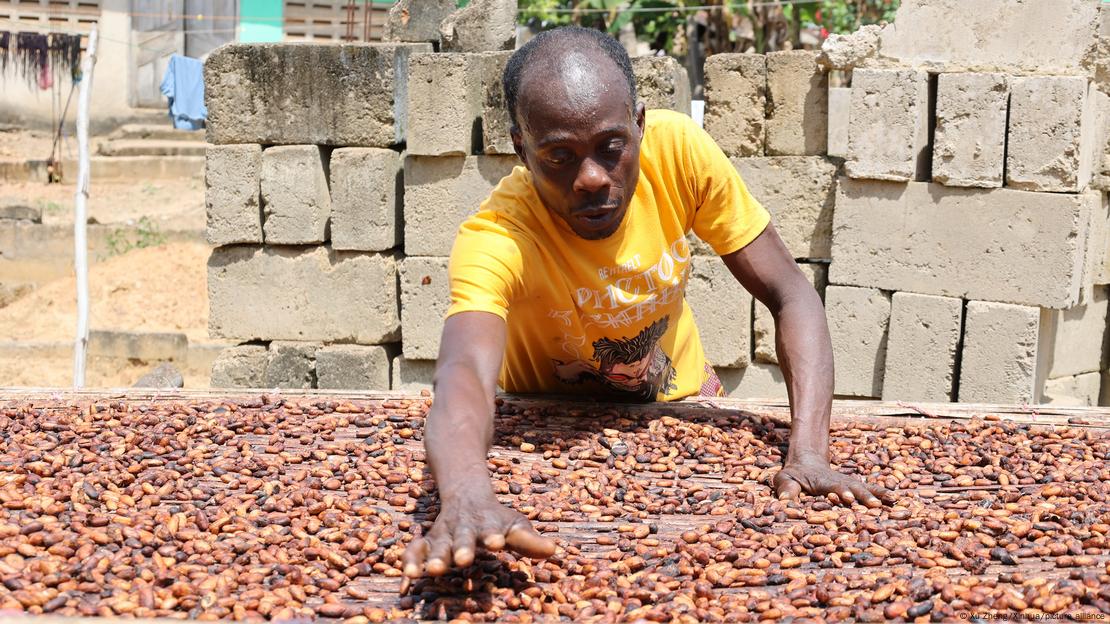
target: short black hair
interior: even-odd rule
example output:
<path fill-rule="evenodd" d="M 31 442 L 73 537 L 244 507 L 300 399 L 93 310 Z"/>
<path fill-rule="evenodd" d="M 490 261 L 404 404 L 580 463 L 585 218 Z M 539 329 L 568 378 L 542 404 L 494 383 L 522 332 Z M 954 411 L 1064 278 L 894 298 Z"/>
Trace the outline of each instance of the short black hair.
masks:
<path fill-rule="evenodd" d="M 616 64 L 627 81 L 630 101 L 634 107 L 637 97 L 635 79 L 630 58 L 623 46 L 614 38 L 599 30 L 574 26 L 566 26 L 539 33 L 512 55 L 508 61 L 502 77 L 502 84 L 505 101 L 513 126 L 519 126 L 516 109 L 521 81 L 526 69 L 533 60 L 546 58 L 551 54 L 559 51 L 571 41 L 579 41 L 584 44 L 596 44 L 600 50 Z"/>

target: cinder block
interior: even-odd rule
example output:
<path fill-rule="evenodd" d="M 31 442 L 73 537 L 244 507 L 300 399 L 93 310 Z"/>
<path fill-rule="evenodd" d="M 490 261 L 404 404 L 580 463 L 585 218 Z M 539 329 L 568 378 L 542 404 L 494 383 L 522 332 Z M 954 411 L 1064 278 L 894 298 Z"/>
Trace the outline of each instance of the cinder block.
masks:
<path fill-rule="evenodd" d="M 1029 191 L 1074 192 L 1082 190 L 1090 179 L 1081 179 L 1081 139 L 1083 132 L 1093 132 L 1094 128 L 1082 128 L 1088 87 L 1086 78 L 1079 76 L 1031 76 L 1013 79 L 1010 106 L 1006 169 L 1006 186 Z"/>
<path fill-rule="evenodd" d="M 216 49 L 207 59 L 204 71 L 208 142 L 215 144 L 257 143 L 262 144 L 307 144 L 340 146 L 388 147 L 405 141 L 407 61 L 409 54 L 433 51 L 428 43 L 388 44 L 277 44 L 229 44 Z"/>
<path fill-rule="evenodd" d="M 952 400 L 958 344 L 962 331 L 963 302 L 959 299 L 899 292 L 893 294 L 888 343 L 882 394 L 884 400 L 947 402 Z"/>
<path fill-rule="evenodd" d="M 744 368 L 716 368 L 727 397 L 746 399 L 788 399 L 788 391 L 786 381 L 778 365 L 755 362 Z"/>
<path fill-rule="evenodd" d="M 636 81 L 638 99 L 644 103 L 648 109 L 667 109 L 691 115 L 691 96 L 689 79 L 686 70 L 675 58 L 668 56 L 641 56 L 632 58 L 632 66 Z"/>
<path fill-rule="evenodd" d="M 1041 378 L 1052 379 L 1067 377 L 1099 370 L 1103 359 L 1103 339 L 1107 329 L 1108 287 L 1097 287 L 1089 290 L 1090 295 L 1084 303 L 1065 310 L 1041 309 L 1039 351 L 1041 370 Z"/>
<path fill-rule="evenodd" d="M 1094 135 L 1090 145 L 1085 148 L 1083 153 L 1088 154 L 1091 170 L 1090 188 L 1103 191 L 1110 191 L 1110 96 L 1102 92 L 1099 87 L 1110 83 L 1110 35 L 1100 39 L 1105 42 L 1106 56 L 1102 62 L 1107 76 L 1097 82 L 1091 82 L 1088 94 L 1088 108 L 1092 114 L 1094 132 L 1084 136 Z M 1110 5 L 1102 13 L 1110 16 Z M 1110 18 L 1105 22 L 1110 25 Z"/>
<path fill-rule="evenodd" d="M 753 332 L 755 342 L 754 357 L 755 361 L 767 363 L 778 364 L 776 349 L 776 329 L 773 317 L 768 308 L 756 300 L 754 304 Z M 806 276 L 819 295 L 823 300 L 827 284 L 827 264 L 798 264 L 799 268 Z"/>
<path fill-rule="evenodd" d="M 393 359 L 392 366 L 392 384 L 391 389 L 395 391 L 414 392 L 433 389 L 434 376 L 436 363 L 434 360 L 410 360 L 402 356 L 398 356 Z"/>
<path fill-rule="evenodd" d="M 392 150 L 376 148 L 343 148 L 332 151 L 330 162 L 331 220 L 330 234 L 333 248 L 339 250 L 385 251 L 401 243 L 401 215 L 404 189 L 403 180 L 403 164 L 400 155 Z"/>
<path fill-rule="evenodd" d="M 711 365 L 726 367 L 746 367 L 750 361 L 751 339 L 751 296 L 738 282 L 718 256 L 693 256 L 686 291 L 686 301 L 692 310 L 706 357 Z"/>
<path fill-rule="evenodd" d="M 925 72 L 912 70 L 858 69 L 853 72 L 851 92 L 848 156 L 845 165 L 847 175 L 853 178 L 904 181 L 928 179 L 928 142 L 929 138 L 928 107 L 928 76 Z"/>
<path fill-rule="evenodd" d="M 764 155 L 764 139 L 767 73 L 765 56 L 758 54 L 743 54 L 726 53 L 709 56 L 705 63 L 705 92 L 706 104 L 704 127 L 727 155 L 736 157 L 759 156 Z"/>
<path fill-rule="evenodd" d="M 327 166 L 318 146 L 307 145 L 303 146 L 275 146 L 262 151 L 261 193 L 264 219 L 263 224 L 264 239 L 267 244 L 307 244 L 322 243 L 326 241 L 327 225 L 331 209 L 331 202 L 326 171 Z"/>
<path fill-rule="evenodd" d="M 517 0 L 471 0 L 467 5 L 445 18 L 441 26 L 441 49 L 446 52 L 480 52 L 506 50 L 514 50 L 516 41 L 517 10 Z"/>
<path fill-rule="evenodd" d="M 891 311 L 891 295 L 876 289 L 830 286 L 825 289 L 825 308 L 832 340 L 835 369 L 835 393 L 839 395 L 865 397 L 878 397 L 882 395 L 883 377 L 888 340 L 888 327 Z"/>
<path fill-rule="evenodd" d="M 770 52 L 766 55 L 767 71 L 767 86 L 766 155 L 824 155 L 827 150 L 829 111 L 828 74 L 817 65 L 818 52 L 803 50 Z"/>
<path fill-rule="evenodd" d="M 411 155 L 435 156 L 442 155 L 467 155 L 477 150 L 475 131 L 482 113 L 482 90 L 480 68 L 477 55 L 438 53 L 434 54 L 415 54 L 409 57 L 408 72 L 408 122 L 406 152 Z"/>
<path fill-rule="evenodd" d="M 1019 404 L 1032 403 L 1037 400 L 1037 347 L 1040 311 L 1034 307 L 992 302 L 972 301 L 967 303 L 961 362 L 958 401 L 970 403 L 1000 403 Z"/>
<path fill-rule="evenodd" d="M 732 162 L 753 195 L 771 213 L 772 222 L 794 258 L 827 259 L 831 257 L 832 228 L 838 167 L 825 157 L 811 156 L 807 157 L 780 157 L 733 159 Z"/>
<path fill-rule="evenodd" d="M 341 252 L 322 247 L 299 248 L 279 247 L 232 246 L 216 248 L 208 261 L 209 331 L 212 337 L 244 341 L 257 340 L 288 340 L 381 344 L 398 341 L 400 327 L 397 300 L 397 277 L 395 256 L 361 252 Z"/>
<path fill-rule="evenodd" d="M 281 342 L 275 341 L 270 344 L 263 380 L 265 388 L 308 389 L 316 387 L 315 360 L 315 353 L 320 348 L 319 344 L 296 342 Z"/>
<path fill-rule="evenodd" d="M 520 161 L 514 156 L 472 156 L 422 157 L 409 155 L 405 160 L 404 231 L 405 254 L 416 256 L 449 256 L 459 225 L 470 215 L 476 212 L 502 178 L 508 175 Z"/>
<path fill-rule="evenodd" d="M 402 353 L 407 360 L 435 360 L 438 356 L 438 348 L 446 313 L 450 303 L 450 286 L 447 269 L 448 257 L 419 257 L 409 256 L 400 262 L 402 341 Z"/>
<path fill-rule="evenodd" d="M 502 81 L 503 73 L 512 52 L 492 52 L 480 54 L 477 60 L 481 79 L 482 93 L 481 130 L 484 154 L 498 154 L 515 155 L 510 133 L 511 120 L 504 96 Z"/>
<path fill-rule="evenodd" d="M 264 375 L 268 358 L 267 346 L 247 344 L 228 348 L 223 350 L 213 362 L 210 385 L 214 388 L 265 388 Z"/>
<path fill-rule="evenodd" d="M 827 151 L 828 156 L 843 158 L 847 157 L 849 152 L 849 135 L 848 130 L 850 122 L 851 98 L 851 89 L 844 87 L 829 87 L 828 104 L 829 109 Z"/>
<path fill-rule="evenodd" d="M 263 239 L 260 202 L 260 193 L 262 158 L 262 149 L 259 144 L 247 145 L 209 145 L 206 149 L 205 178 L 205 194 L 207 221 L 206 236 L 209 243 L 216 246 L 239 243 L 261 243 Z"/>
<path fill-rule="evenodd" d="M 1099 3 L 1086 0 L 1057 0 L 1050 2 L 1015 2 L 1007 0 L 904 0 L 899 7 L 894 24 L 881 30 L 881 55 L 884 61 L 907 66 L 924 66 L 936 71 L 951 71 L 988 67 L 1014 75 L 1035 72 L 1077 74 L 1088 70 L 1098 31 Z"/>
<path fill-rule="evenodd" d="M 1092 223 L 1087 250 L 1088 257 L 1087 274 L 1091 277 L 1083 282 L 1099 285 L 1110 284 L 1110 198 L 1103 192 L 1100 202 L 1093 205 Z"/>
<path fill-rule="evenodd" d="M 1095 181 L 1095 172 L 1101 173 L 1107 140 L 1110 134 L 1110 96 L 1099 90 L 1099 84 L 1089 80 L 1080 129 L 1080 156 L 1077 186 L 1080 190 L 1092 187 Z"/>
<path fill-rule="evenodd" d="M 1101 383 L 1103 375 L 1097 371 L 1083 374 L 1056 379 L 1046 380 L 1040 403 L 1059 406 L 1084 407 L 1099 405 Z"/>
<path fill-rule="evenodd" d="M 390 355 L 386 348 L 381 346 L 333 345 L 318 349 L 315 353 L 315 365 L 316 387 L 326 389 L 383 390 L 390 388 Z"/>
<path fill-rule="evenodd" d="M 413 42 L 440 42 L 440 26 L 443 20 L 457 9 L 457 0 L 399 0 L 390 9 L 384 28 L 383 40 L 388 41 Z"/>
<path fill-rule="evenodd" d="M 975 190 L 920 183 L 898 184 L 839 179 L 834 222 L 830 283 L 1065 309 L 1076 304 L 1084 281 L 1089 228 L 1092 211 L 1101 202 L 1097 193 L 1070 195 L 1022 192 L 1008 189 Z"/>
<path fill-rule="evenodd" d="M 1002 186 L 1007 126 L 1006 122 L 1009 98 L 1009 86 L 1005 75 L 990 73 L 945 73 L 938 77 L 937 97 L 932 170 L 933 181 L 950 186 L 993 188 Z"/>

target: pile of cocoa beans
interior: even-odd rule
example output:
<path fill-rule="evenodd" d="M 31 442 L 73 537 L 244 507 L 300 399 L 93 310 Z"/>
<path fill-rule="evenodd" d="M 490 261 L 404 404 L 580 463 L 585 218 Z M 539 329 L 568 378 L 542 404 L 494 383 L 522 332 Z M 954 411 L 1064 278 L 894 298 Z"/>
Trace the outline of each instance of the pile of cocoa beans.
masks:
<path fill-rule="evenodd" d="M 689 409 L 499 400 L 495 440 L 489 463 L 496 493 L 560 545 L 553 558 L 536 562 L 510 553 L 481 553 L 473 567 L 414 582 L 401 596 L 400 556 L 413 537 L 429 528 L 439 508 L 435 485 L 425 467 L 422 434 L 430 397 L 360 401 L 266 395 L 239 399 L 93 400 L 33 400 L 0 402 L 0 613 L 253 620 L 334 619 L 352 624 L 401 620 L 750 622 L 794 617 L 818 620 L 986 621 L 1001 614 L 1046 614 L 1097 621 L 1110 620 L 1110 436 L 1106 427 L 1015 424 L 999 419 L 927 420 L 897 427 L 871 422 L 833 424 L 831 460 L 840 470 L 893 491 L 888 505 L 878 509 L 836 506 L 810 495 L 789 503 L 775 499 L 770 483 L 785 454 L 788 428 L 770 418 L 722 409 Z"/>

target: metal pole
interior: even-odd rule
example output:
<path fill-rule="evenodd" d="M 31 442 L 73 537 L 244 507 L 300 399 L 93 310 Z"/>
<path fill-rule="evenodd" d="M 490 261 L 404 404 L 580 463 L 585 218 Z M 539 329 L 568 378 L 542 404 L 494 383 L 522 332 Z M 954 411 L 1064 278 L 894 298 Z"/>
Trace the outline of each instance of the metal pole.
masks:
<path fill-rule="evenodd" d="M 82 63 L 76 126 L 78 147 L 79 166 L 75 199 L 74 226 L 74 254 L 77 290 L 77 324 L 74 351 L 74 388 L 82 388 L 85 383 L 86 355 L 89 330 L 88 326 L 89 308 L 88 283 L 87 212 L 90 170 L 88 137 L 89 104 L 98 37 L 98 32 L 95 25 L 90 32 L 88 49 Z"/>

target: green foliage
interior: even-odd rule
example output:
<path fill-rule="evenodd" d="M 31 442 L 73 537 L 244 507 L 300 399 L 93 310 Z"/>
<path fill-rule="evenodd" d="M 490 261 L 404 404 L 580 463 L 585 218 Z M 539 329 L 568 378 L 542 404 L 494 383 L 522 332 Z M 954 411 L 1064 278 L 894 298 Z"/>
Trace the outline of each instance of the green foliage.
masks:
<path fill-rule="evenodd" d="M 139 220 L 135 229 L 118 228 L 109 233 L 106 240 L 108 248 L 108 257 L 122 255 L 132 250 L 161 245 L 168 240 L 156 223 L 146 216 L 142 216 Z"/>
<path fill-rule="evenodd" d="M 60 203 L 50 200 L 39 199 L 38 202 L 39 207 L 44 214 L 55 215 L 61 214 L 67 211 L 67 207 Z"/>
<path fill-rule="evenodd" d="M 812 14 L 802 19 L 825 28 L 831 33 L 848 33 L 853 32 L 863 25 L 884 22 L 892 22 L 901 0 L 824 0 Z M 809 5 L 814 8 L 819 5 Z"/>
<path fill-rule="evenodd" d="M 892 21 L 900 0 L 820 0 L 795 4 L 770 5 L 764 0 L 750 2 L 746 0 L 519 0 L 519 22 L 537 29 L 544 30 L 572 23 L 617 34 L 623 26 L 631 22 L 639 39 L 651 44 L 653 49 L 671 51 L 693 12 L 685 8 L 717 5 L 722 8 L 709 10 L 721 19 L 720 12 L 745 17 L 752 21 L 757 31 L 776 20 L 792 25 L 788 38 L 796 42 L 799 28 L 822 28 L 828 33 L 849 33 L 866 24 Z M 762 34 L 757 32 L 757 47 L 763 47 Z M 737 43 L 735 33 L 729 33 L 729 40 Z"/>

